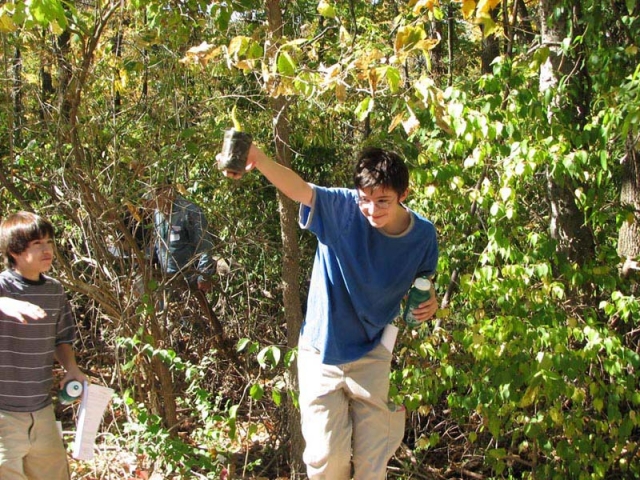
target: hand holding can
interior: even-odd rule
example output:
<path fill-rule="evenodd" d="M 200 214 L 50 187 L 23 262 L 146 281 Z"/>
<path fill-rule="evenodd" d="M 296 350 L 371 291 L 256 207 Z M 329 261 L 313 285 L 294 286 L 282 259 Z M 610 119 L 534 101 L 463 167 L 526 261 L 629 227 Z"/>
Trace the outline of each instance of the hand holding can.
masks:
<path fill-rule="evenodd" d="M 65 383 L 63 387 L 59 392 L 58 398 L 62 404 L 70 404 L 81 398 L 83 390 L 83 386 L 81 382 L 76 380 L 72 380 Z"/>
<path fill-rule="evenodd" d="M 414 317 L 412 310 L 419 307 L 419 305 L 428 300 L 431 296 L 431 283 L 429 279 L 425 277 L 417 277 L 409 292 L 404 311 L 403 318 L 409 327 L 414 328 L 421 325 L 423 323 Z"/>
<path fill-rule="evenodd" d="M 245 172 L 248 154 L 250 148 L 252 143 L 252 136 L 245 132 L 232 128 L 225 131 L 222 149 L 222 152 L 217 156 L 218 166 L 220 170 L 226 171 L 231 173 L 233 177 L 240 178 Z"/>

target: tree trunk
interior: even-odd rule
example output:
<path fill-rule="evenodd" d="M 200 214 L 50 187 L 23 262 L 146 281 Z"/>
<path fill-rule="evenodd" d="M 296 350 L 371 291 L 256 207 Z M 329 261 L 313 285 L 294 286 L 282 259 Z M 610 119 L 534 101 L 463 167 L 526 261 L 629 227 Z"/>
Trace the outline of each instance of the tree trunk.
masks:
<path fill-rule="evenodd" d="M 584 73 L 580 66 L 580 59 L 571 57 L 562 51 L 561 45 L 567 33 L 567 15 L 557 17 L 554 12 L 564 4 L 563 0 L 542 0 L 540 4 L 541 34 L 542 46 L 549 48 L 549 57 L 540 69 L 539 89 L 542 93 L 558 88 L 561 77 L 566 84 L 562 92 L 554 92 L 547 113 L 547 118 L 551 124 L 559 124 L 563 128 L 580 128 L 587 113 L 584 105 L 588 105 L 588 93 L 584 88 L 585 84 L 582 78 Z M 595 243 L 592 232 L 585 224 L 584 215 L 576 205 L 572 185 L 572 179 L 567 176 L 557 177 L 552 166 L 548 166 L 546 173 L 548 198 L 550 205 L 550 232 L 553 239 L 557 241 L 557 252 L 569 262 L 583 265 L 595 256 Z"/>
<path fill-rule="evenodd" d="M 300 257 L 298 240 L 297 213 L 297 205 L 282 194 L 278 193 L 283 255 L 282 276 L 284 309 L 287 328 L 287 346 L 291 349 L 297 347 L 299 333 L 302 323 L 302 313 L 299 284 L 300 276 Z M 291 153 L 289 141 L 290 127 L 287 116 L 288 104 L 284 96 L 272 97 L 271 105 L 273 118 L 276 161 L 286 166 L 291 167 Z M 302 454 L 304 447 L 304 441 L 302 437 L 299 413 L 293 404 L 292 399 L 288 395 L 286 403 L 288 426 L 289 463 L 293 479 L 303 469 Z M 276 60 L 277 45 L 281 38 L 283 24 L 279 0 L 268 0 L 266 4 L 271 42 L 271 47 L 268 55 L 271 62 Z M 298 390 L 298 376 L 297 367 L 294 361 L 291 367 L 288 390 Z"/>
<path fill-rule="evenodd" d="M 13 136 L 14 145 L 20 145 L 21 141 L 23 118 L 22 91 L 22 59 L 20 47 L 16 47 L 13 62 L 13 85 L 12 90 L 14 127 Z"/>
<path fill-rule="evenodd" d="M 450 2 L 447 8 L 448 13 L 447 18 L 448 27 L 447 32 L 447 44 L 448 66 L 448 86 L 453 86 L 453 79 L 454 67 L 453 63 L 454 59 L 453 57 L 454 47 L 456 42 L 455 27 L 454 11 L 453 2 Z"/>
<path fill-rule="evenodd" d="M 626 153 L 623 165 L 623 173 L 620 199 L 623 207 L 628 207 L 631 212 L 621 227 L 619 232 L 617 252 L 624 261 L 622 273 L 626 278 L 635 272 L 636 276 L 639 269 L 638 262 L 640 258 L 640 153 L 637 146 L 640 139 L 638 135 L 629 134 L 626 143 Z"/>
<path fill-rule="evenodd" d="M 534 30 L 532 24 L 531 19 L 528 12 L 526 3 L 522 0 L 516 0 L 516 5 L 515 9 L 519 22 L 516 22 L 514 17 L 514 24 L 520 24 L 519 33 L 514 34 L 514 37 L 522 37 L 523 41 L 520 43 L 527 44 L 531 43 L 534 39 Z"/>
<path fill-rule="evenodd" d="M 495 59 L 495 58 L 500 56 L 500 44 L 498 36 L 494 33 L 484 36 L 484 26 L 483 29 L 483 39 L 482 44 L 483 48 L 481 56 L 481 70 L 483 74 L 490 74 L 493 70 L 492 63 Z M 491 13 L 492 19 L 494 22 L 498 21 L 498 13 L 496 8 Z"/>

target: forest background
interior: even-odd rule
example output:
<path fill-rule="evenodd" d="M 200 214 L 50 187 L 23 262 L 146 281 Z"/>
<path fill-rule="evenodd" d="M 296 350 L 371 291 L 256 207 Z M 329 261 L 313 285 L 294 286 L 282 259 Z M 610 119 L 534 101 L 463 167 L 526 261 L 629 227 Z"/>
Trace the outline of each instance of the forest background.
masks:
<path fill-rule="evenodd" d="M 411 166 L 411 194 L 406 204 L 436 223 L 441 254 L 436 283 L 442 308 L 432 329 L 401 330 L 394 357 L 391 396 L 408 409 L 405 442 L 388 467 L 390 479 L 488 478 L 585 479 L 640 478 L 638 258 L 640 254 L 640 3 L 636 0 L 444 0 L 372 1 L 29 0 L 0 5 L 1 57 L 0 151 L 1 215 L 17 209 L 35 210 L 53 220 L 58 230 L 55 275 L 66 285 L 79 321 L 79 363 L 95 382 L 112 387 L 116 393 L 102 425 L 94 461 L 72 463 L 74 478 L 304 478 L 298 416 L 295 404 L 295 351 L 316 240 L 296 227 L 296 207 L 254 172 L 235 183 L 222 177 L 215 164 L 225 130 L 239 122 L 269 154 L 318 185 L 350 186 L 351 159 L 363 146 L 374 144 L 399 151 Z M 138 207 L 151 186 L 169 181 L 204 209 L 215 239 L 219 267 L 210 301 L 221 332 L 204 331 L 197 303 L 188 298 L 160 311 L 156 298 L 164 285 L 131 232 L 141 219 Z M 67 429 L 72 430 L 76 407 L 56 407 Z"/>

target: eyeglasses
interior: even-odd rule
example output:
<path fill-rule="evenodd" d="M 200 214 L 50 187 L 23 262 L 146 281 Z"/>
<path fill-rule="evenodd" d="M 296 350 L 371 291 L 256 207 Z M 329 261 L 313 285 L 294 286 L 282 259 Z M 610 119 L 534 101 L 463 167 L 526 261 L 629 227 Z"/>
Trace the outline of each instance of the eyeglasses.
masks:
<path fill-rule="evenodd" d="M 367 206 L 372 205 L 376 208 L 381 209 L 387 209 L 391 206 L 392 202 L 391 200 L 387 199 L 372 200 L 368 200 L 358 197 L 358 203 L 359 207 L 363 207 Z"/>

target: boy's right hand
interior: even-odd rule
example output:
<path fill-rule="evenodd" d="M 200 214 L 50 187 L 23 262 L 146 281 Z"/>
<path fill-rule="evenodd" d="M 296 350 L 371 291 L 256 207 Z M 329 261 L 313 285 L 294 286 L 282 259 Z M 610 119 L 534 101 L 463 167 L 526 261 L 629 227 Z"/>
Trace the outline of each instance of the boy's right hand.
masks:
<path fill-rule="evenodd" d="M 248 172 L 256 167 L 258 155 L 263 153 L 253 144 L 250 147 L 247 157 L 245 169 L 245 172 Z M 222 170 L 223 176 L 234 179 L 240 179 L 243 174 L 225 169 L 226 170 Z M 222 154 L 220 153 L 216 155 L 216 160 L 218 164 L 222 163 Z"/>
<path fill-rule="evenodd" d="M 32 303 L 14 299 L 9 297 L 0 297 L 0 312 L 9 317 L 14 318 L 21 323 L 27 323 L 27 318 L 35 320 L 43 320 L 48 314 L 40 307 Z"/>

